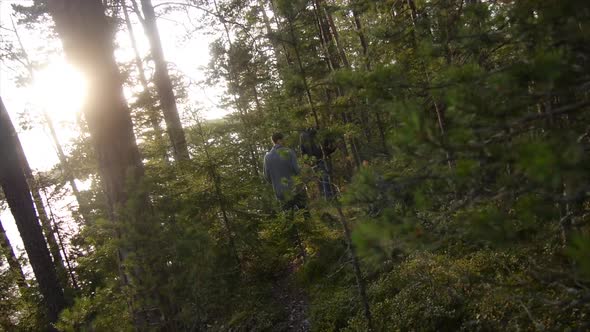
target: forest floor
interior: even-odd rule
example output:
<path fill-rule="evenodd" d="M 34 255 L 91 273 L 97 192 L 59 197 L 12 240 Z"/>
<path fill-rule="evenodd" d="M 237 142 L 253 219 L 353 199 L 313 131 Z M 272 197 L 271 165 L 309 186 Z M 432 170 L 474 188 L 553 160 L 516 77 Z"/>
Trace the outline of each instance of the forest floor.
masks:
<path fill-rule="evenodd" d="M 308 309 L 309 303 L 307 295 L 303 289 L 295 284 L 294 276 L 298 268 L 300 268 L 299 264 L 293 263 L 284 271 L 278 276 L 273 284 L 272 292 L 274 300 L 282 307 L 287 314 L 287 320 L 278 326 L 274 326 L 276 331 L 303 332 L 311 331 L 310 324 L 308 317 Z"/>

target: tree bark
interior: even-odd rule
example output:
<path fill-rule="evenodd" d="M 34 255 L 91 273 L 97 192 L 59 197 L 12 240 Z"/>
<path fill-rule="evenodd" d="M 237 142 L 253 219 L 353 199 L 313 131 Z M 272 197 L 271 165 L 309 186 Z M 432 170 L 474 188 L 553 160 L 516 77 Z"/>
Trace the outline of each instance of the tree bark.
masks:
<path fill-rule="evenodd" d="M 436 115 L 438 127 L 442 138 L 446 137 L 445 123 L 445 119 L 443 111 L 444 107 L 442 107 L 428 89 L 431 81 L 430 75 L 426 64 L 422 59 L 419 62 L 424 75 L 424 81 L 423 85 L 427 95 L 431 100 L 435 115 Z M 414 2 L 414 0 L 407 0 L 407 3 L 410 9 L 410 14 L 413 25 L 412 36 L 412 45 L 415 50 L 418 46 L 418 12 Z M 445 151 L 447 158 L 447 162 L 449 169 L 453 168 L 452 154 L 448 151 Z"/>
<path fill-rule="evenodd" d="M 24 171 L 33 199 L 34 204 L 50 250 L 60 281 L 64 287 L 69 284 L 66 270 L 53 229 L 50 224 L 40 193 L 40 188 L 33 174 L 19 139 L 17 141 L 17 151 L 19 155 L 21 166 Z M 11 17 L 12 26 L 24 58 L 24 64 L 32 80 L 34 80 L 35 76 L 32 63 L 31 63 L 17 28 Z M 47 124 L 52 134 L 54 141 L 58 141 L 50 118 L 47 112 L 43 112 Z M 59 149 L 63 155 L 63 150 L 61 150 L 61 146 L 57 145 Z"/>
<path fill-rule="evenodd" d="M 71 63 L 84 73 L 87 80 L 89 93 L 85 104 L 84 113 L 98 161 L 99 171 L 107 200 L 108 217 L 114 221 L 121 221 L 120 211 L 124 211 L 126 220 L 137 225 L 148 225 L 150 207 L 145 194 L 138 188 L 144 172 L 143 166 L 135 138 L 130 113 L 122 91 L 122 80 L 114 56 L 114 27 L 109 24 L 105 15 L 103 5 L 100 0 L 54 0 L 48 2 L 49 11 L 54 20 L 56 30 L 61 39 L 65 53 Z M 160 313 L 136 305 L 132 299 L 128 298 L 136 329 L 145 330 L 150 326 L 159 324 Z M 121 267 L 121 277 L 124 283 L 132 286 L 133 298 L 150 298 L 149 293 L 141 289 L 143 274 L 142 266 L 133 266 L 129 273 Z M 122 267 L 128 255 L 128 249 L 118 248 Z M 127 206 L 127 202 L 133 196 L 133 204 Z"/>
<path fill-rule="evenodd" d="M 363 56 L 365 60 L 365 66 L 366 70 L 371 71 L 372 67 L 371 61 L 369 55 L 368 43 L 366 37 L 364 33 L 360 16 L 356 10 L 352 8 L 352 14 L 355 25 L 356 31 L 359 37 L 359 40 L 361 44 Z"/>
<path fill-rule="evenodd" d="M 61 167 L 66 179 L 72 188 L 72 192 L 78 204 L 78 208 L 79 220 L 77 220 L 83 224 L 86 223 L 89 219 L 90 212 L 88 207 L 82 198 L 79 190 L 75 181 L 73 172 L 57 136 L 53 122 L 49 115 L 45 111 L 44 113 L 45 121 L 48 128 L 54 144 L 56 148 Z"/>
<path fill-rule="evenodd" d="M 40 194 L 40 188 L 33 174 L 22 147 L 20 140 L 16 140 L 15 145 L 23 171 L 30 189 L 37 215 L 41 224 L 58 276 L 61 283 L 64 287 L 69 285 L 68 274 L 64 264 L 59 245 L 56 238 L 56 231 L 52 227 Z"/>
<path fill-rule="evenodd" d="M 372 70 L 372 65 L 371 60 L 369 54 L 369 45 L 363 29 L 362 21 L 361 20 L 360 15 L 354 7 L 351 11 L 356 31 L 360 42 L 365 63 L 365 68 L 368 72 Z M 389 155 L 389 149 L 387 145 L 385 131 L 381 114 L 380 110 L 375 110 L 374 112 L 377 126 L 379 131 L 380 139 L 383 151 L 386 155 Z"/>
<path fill-rule="evenodd" d="M 307 74 L 301 57 L 299 42 L 294 29 L 292 17 L 285 17 L 287 24 L 287 30 L 289 35 L 289 39 L 286 44 L 290 44 L 293 50 L 295 57 L 297 68 L 296 67 L 305 91 L 305 96 L 317 130 L 321 127 L 319 118 L 313 99 L 310 86 L 307 78 Z M 278 12 L 274 4 L 273 0 L 269 0 L 269 3 L 273 12 L 273 17 L 278 27 L 282 28 L 278 19 Z M 284 42 L 281 43 L 284 53 L 288 60 L 289 66 L 293 65 L 291 61 L 289 61 L 288 52 L 287 48 Z"/>
<path fill-rule="evenodd" d="M 291 40 L 295 54 L 296 59 L 302 81 L 305 91 L 310 110 L 314 119 L 316 129 L 320 129 L 320 124 L 319 117 L 315 108 L 312 97 L 311 90 L 308 83 L 306 71 L 303 65 L 302 59 L 300 54 L 298 42 L 295 33 L 292 20 L 291 18 L 287 18 Z"/>
<path fill-rule="evenodd" d="M 51 206 L 49 202 L 47 193 L 45 189 L 42 190 L 47 201 L 47 209 L 49 212 L 50 222 L 50 226 L 55 230 L 55 234 L 59 243 L 59 248 L 61 249 L 67 269 L 67 273 L 69 274 L 72 285 L 75 290 L 79 291 L 80 289 L 73 271 L 74 271 L 67 253 L 64 242 L 58 227 L 55 216 L 53 213 Z"/>
<path fill-rule="evenodd" d="M 113 33 L 112 27 L 107 22 L 102 4 L 99 0 L 55 0 L 49 2 L 49 8 L 55 22 L 57 31 L 61 37 L 66 55 L 72 63 L 82 71 L 88 80 L 88 95 L 84 111 L 93 144 L 96 151 L 101 175 L 107 196 L 109 210 L 111 216 L 115 216 L 115 208 L 124 206 L 130 195 L 126 187 L 127 182 L 137 183 L 143 175 L 143 167 L 135 139 L 129 110 L 122 92 L 122 80 L 114 58 Z"/>
<path fill-rule="evenodd" d="M 36 278 L 48 312 L 48 317 L 51 322 L 56 322 L 61 311 L 66 305 L 64 294 L 59 282 L 55 267 L 52 261 L 50 253 L 35 211 L 33 200 L 30 193 L 20 159 L 17 142 L 18 138 L 1 98 L 0 99 L 0 156 L 0 183 L 22 239 L 32 268 Z"/>
<path fill-rule="evenodd" d="M 154 99 L 150 93 L 147 79 L 145 75 L 145 69 L 138 49 L 133 27 L 127 8 L 125 0 L 122 0 L 122 4 L 124 16 L 131 43 L 134 53 L 134 59 L 138 72 L 139 80 L 144 90 L 144 93 L 149 97 L 149 107 L 154 108 L 156 107 Z M 158 146 L 165 146 L 160 125 L 160 119 L 155 109 L 149 109 L 149 120 L 153 130 L 154 130 L 155 141 Z M 169 161 L 167 152 L 164 150 L 163 157 L 168 164 Z"/>
<path fill-rule="evenodd" d="M 316 21 L 318 29 L 320 43 L 328 64 L 330 71 L 334 71 L 340 68 L 340 64 L 338 58 L 333 50 L 332 37 L 327 23 L 324 17 L 321 13 L 322 11 L 321 6 L 321 2 L 317 0 L 314 0 L 313 3 L 315 22 Z"/>
<path fill-rule="evenodd" d="M 416 27 L 417 23 L 418 13 L 417 15 L 417 10 L 415 4 L 413 0 L 407 0 L 407 3 L 410 9 L 410 13 L 413 26 Z"/>
<path fill-rule="evenodd" d="M 339 44 L 337 31 L 332 18 L 328 11 L 325 9 L 321 0 L 314 0 L 314 13 L 318 26 L 319 38 L 326 57 L 328 60 L 328 66 L 331 72 L 335 72 L 343 66 L 349 70 L 350 65 L 343 49 L 341 51 Z M 355 137 L 351 137 L 347 140 L 344 136 L 346 150 L 350 144 L 350 151 L 353 158 L 350 162 L 354 162 L 357 168 L 361 165 L 361 158 L 357 146 L 359 145 Z M 353 122 L 348 112 L 344 111 L 341 115 L 342 120 L 345 124 Z M 344 92 L 338 87 L 336 91 L 337 96 L 343 96 Z M 352 169 L 352 165 L 349 165 L 349 169 Z"/>
<path fill-rule="evenodd" d="M 327 23 L 330 28 L 334 42 L 336 48 L 341 59 L 342 63 L 345 68 L 350 68 L 350 66 L 346 53 L 342 44 L 340 40 L 339 33 L 334 22 L 333 18 L 331 14 L 322 4 L 321 0 L 317 0 L 318 2 L 318 6 L 321 6 L 326 19 Z"/>
<path fill-rule="evenodd" d="M 168 133 L 172 144 L 174 156 L 177 161 L 184 161 L 190 159 L 187 145 L 184 133 L 180 119 L 172 84 L 169 74 L 162 47 L 154 9 L 151 0 L 141 0 L 142 10 L 144 14 L 144 20 L 143 20 L 145 32 L 150 44 L 151 53 L 155 66 L 154 78 L 166 124 Z"/>
<path fill-rule="evenodd" d="M 272 46 L 275 57 L 277 67 L 277 71 L 280 72 L 280 60 L 281 52 L 284 57 L 288 67 L 292 66 L 292 61 L 290 58 L 285 45 L 283 41 L 279 41 L 275 38 L 272 37 L 273 33 L 272 26 L 271 28 L 270 20 L 266 12 L 265 1 L 263 0 L 261 3 L 261 10 L 263 19 L 265 26 L 266 32 L 266 36 Z M 280 42 L 282 51 L 278 48 Z M 276 21 L 276 16 L 274 18 Z"/>

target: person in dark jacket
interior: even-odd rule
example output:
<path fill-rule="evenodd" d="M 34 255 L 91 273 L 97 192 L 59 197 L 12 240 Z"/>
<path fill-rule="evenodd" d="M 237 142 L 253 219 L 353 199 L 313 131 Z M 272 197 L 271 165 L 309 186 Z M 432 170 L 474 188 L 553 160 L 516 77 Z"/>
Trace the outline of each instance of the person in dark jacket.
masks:
<path fill-rule="evenodd" d="M 321 195 L 328 200 L 334 197 L 334 192 L 330 177 L 326 158 L 336 150 L 335 145 L 333 140 L 326 139 L 320 145 L 317 141 L 317 132 L 314 128 L 309 128 L 300 133 L 300 147 L 302 155 L 310 157 L 313 161 L 313 169 L 317 174 L 319 179 L 318 184 Z"/>

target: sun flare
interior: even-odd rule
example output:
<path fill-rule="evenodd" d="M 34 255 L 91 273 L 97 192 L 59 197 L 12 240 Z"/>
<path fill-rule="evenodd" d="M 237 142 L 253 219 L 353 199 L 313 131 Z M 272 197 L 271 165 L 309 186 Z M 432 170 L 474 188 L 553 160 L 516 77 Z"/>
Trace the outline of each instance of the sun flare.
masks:
<path fill-rule="evenodd" d="M 52 63 L 35 72 L 35 77 L 33 87 L 34 99 L 36 104 L 55 118 L 64 119 L 71 119 L 81 110 L 87 91 L 87 85 L 83 76 L 70 65 L 62 60 L 52 62 Z"/>

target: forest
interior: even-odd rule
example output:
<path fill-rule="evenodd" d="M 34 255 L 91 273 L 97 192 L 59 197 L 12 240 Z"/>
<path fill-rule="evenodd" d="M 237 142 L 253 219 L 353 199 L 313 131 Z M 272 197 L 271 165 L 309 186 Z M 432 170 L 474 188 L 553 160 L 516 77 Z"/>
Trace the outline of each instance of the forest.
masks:
<path fill-rule="evenodd" d="M 590 0 L 568 0 L 3 0 L 0 9 L 0 234 L 0 331 L 590 331 Z M 283 133 L 282 146 L 291 149 L 300 171 L 288 183 L 308 203 L 289 207 L 275 197 L 265 161 L 276 133 Z M 70 122 L 58 120 L 71 105 Z M 83 83 L 66 84 L 73 74 Z M 50 75 L 46 68 L 62 62 Z"/>

